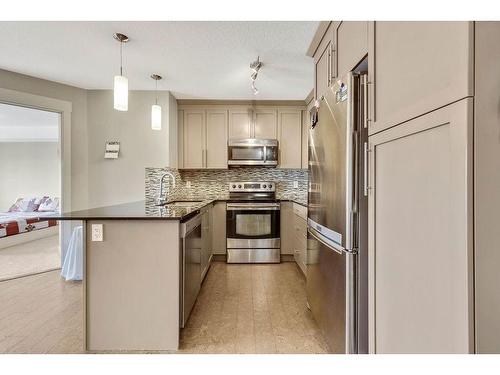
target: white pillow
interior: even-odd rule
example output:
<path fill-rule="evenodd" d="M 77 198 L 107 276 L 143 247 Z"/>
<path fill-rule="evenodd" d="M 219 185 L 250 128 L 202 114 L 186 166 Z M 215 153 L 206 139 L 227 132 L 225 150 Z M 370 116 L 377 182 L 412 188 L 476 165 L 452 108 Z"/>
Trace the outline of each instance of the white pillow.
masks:
<path fill-rule="evenodd" d="M 49 211 L 56 211 L 59 207 L 59 198 L 55 197 L 56 198 L 48 198 L 43 201 L 42 202 L 39 207 L 38 210 L 38 211 L 42 212 Z"/>

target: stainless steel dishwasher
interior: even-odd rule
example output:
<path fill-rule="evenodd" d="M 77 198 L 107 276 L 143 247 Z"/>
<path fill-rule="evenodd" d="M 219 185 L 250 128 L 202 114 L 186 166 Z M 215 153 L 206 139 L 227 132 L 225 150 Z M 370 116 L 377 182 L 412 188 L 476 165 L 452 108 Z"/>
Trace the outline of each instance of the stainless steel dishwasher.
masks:
<path fill-rule="evenodd" d="M 201 261 L 202 239 L 201 216 L 199 213 L 198 215 L 186 222 L 181 224 L 180 232 L 181 238 L 180 285 L 180 327 L 184 328 L 198 295 L 201 284 Z"/>

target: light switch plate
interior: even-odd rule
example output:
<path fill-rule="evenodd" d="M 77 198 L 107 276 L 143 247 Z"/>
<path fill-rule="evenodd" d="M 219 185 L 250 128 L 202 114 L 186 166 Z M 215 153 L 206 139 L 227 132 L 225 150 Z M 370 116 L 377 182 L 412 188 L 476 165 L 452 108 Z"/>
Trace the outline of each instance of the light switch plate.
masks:
<path fill-rule="evenodd" d="M 186 188 L 191 188 L 191 182 L 190 181 L 186 181 Z"/>
<path fill-rule="evenodd" d="M 298 181 L 293 181 L 293 188 L 298 188 Z"/>
<path fill-rule="evenodd" d="M 95 242 L 102 242 L 103 240 L 103 224 L 92 224 L 91 227 L 91 233 L 92 241 Z"/>

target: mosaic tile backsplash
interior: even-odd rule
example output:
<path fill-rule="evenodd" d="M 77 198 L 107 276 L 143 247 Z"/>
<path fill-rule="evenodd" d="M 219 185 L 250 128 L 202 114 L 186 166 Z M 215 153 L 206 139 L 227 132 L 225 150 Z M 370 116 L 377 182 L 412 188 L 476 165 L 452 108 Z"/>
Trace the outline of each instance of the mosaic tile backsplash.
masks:
<path fill-rule="evenodd" d="M 276 186 L 276 195 L 278 199 L 288 199 L 297 201 L 305 204 L 307 200 L 308 176 L 307 170 L 295 169 L 253 168 L 238 168 L 223 170 L 180 170 L 169 168 L 146 168 L 145 175 L 145 195 L 147 203 L 156 200 L 159 194 L 161 176 L 168 170 L 176 176 L 176 189 L 170 189 L 171 179 L 165 179 L 164 191 L 170 191 L 167 200 L 178 200 L 185 199 L 189 200 L 208 199 L 227 199 L 229 195 L 228 186 L 230 182 L 239 181 L 267 181 L 274 182 Z M 294 180 L 298 182 L 298 188 L 293 187 Z M 188 181 L 191 187 L 186 186 Z"/>

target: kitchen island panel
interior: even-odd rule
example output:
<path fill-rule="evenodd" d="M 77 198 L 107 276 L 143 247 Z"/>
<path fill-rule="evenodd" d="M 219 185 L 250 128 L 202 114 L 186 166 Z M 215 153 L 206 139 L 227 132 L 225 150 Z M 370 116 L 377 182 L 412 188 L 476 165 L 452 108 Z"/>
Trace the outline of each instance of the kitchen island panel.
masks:
<path fill-rule="evenodd" d="M 179 221 L 170 221 L 146 220 L 87 220 L 86 225 L 86 278 L 85 282 L 86 322 L 86 349 L 91 352 L 112 351 L 169 351 L 178 349 L 179 331 Z M 92 224 L 103 224 L 103 242 L 92 241 Z"/>

